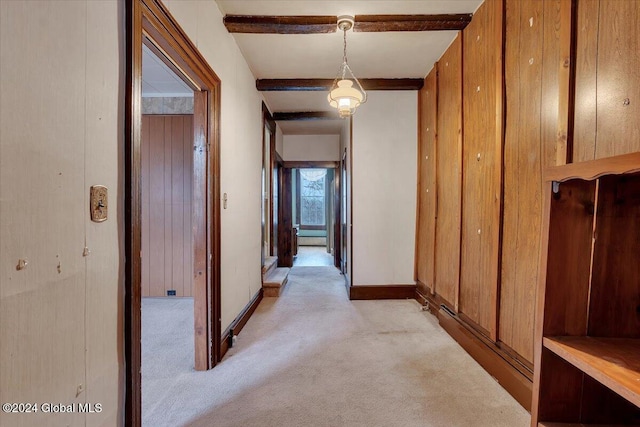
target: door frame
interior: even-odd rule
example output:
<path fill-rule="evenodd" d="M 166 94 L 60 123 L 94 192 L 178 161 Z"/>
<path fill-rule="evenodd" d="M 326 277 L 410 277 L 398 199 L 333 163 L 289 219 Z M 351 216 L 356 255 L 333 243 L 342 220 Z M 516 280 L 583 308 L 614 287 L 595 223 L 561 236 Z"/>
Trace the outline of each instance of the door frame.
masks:
<path fill-rule="evenodd" d="M 194 316 L 195 362 L 197 370 L 211 369 L 220 359 L 221 336 L 220 317 L 220 151 L 220 80 L 160 0 L 134 0 L 126 2 L 126 69 L 124 175 L 125 187 L 124 213 L 125 273 L 124 331 L 125 343 L 125 421 L 128 426 L 141 426 L 141 217 L 141 183 L 142 45 L 146 40 L 151 42 L 163 56 L 163 60 L 194 89 L 194 184 L 193 198 L 194 228 Z"/>
<path fill-rule="evenodd" d="M 334 196 L 334 229 L 331 231 L 327 225 L 326 229 L 326 233 L 333 232 L 334 236 L 334 266 L 340 269 L 340 256 L 341 251 L 337 249 L 342 242 L 339 224 L 341 216 L 341 203 L 335 203 L 341 193 L 343 182 L 338 177 L 341 171 L 340 161 L 284 161 L 282 168 L 290 171 L 285 176 L 292 177 L 289 179 L 296 179 L 290 172 L 291 169 L 308 168 L 317 168 L 332 169 L 334 172 L 334 177 L 336 189 Z M 284 215 L 291 217 L 292 215 L 291 209 L 287 210 L 282 209 L 280 213 L 281 221 L 285 224 L 294 222 L 293 218 L 288 218 Z M 291 193 L 291 185 L 289 182 L 288 187 L 288 192 Z M 285 251 L 286 248 L 279 247 L 278 251 Z M 292 199 L 296 194 L 291 194 Z M 288 197 L 284 193 L 282 197 Z M 291 264 L 294 262 L 291 257 Z M 281 185 L 287 185 L 282 182 Z"/>
<path fill-rule="evenodd" d="M 269 233 L 269 248 L 268 253 L 264 253 L 264 247 L 262 250 L 262 262 L 263 266 L 266 258 L 274 255 L 273 251 L 274 243 L 274 234 L 277 234 L 277 230 L 274 231 L 274 200 L 274 182 L 273 175 L 276 164 L 276 124 L 271 113 L 265 103 L 262 101 L 262 166 L 265 179 L 269 182 L 268 186 L 269 190 L 267 195 L 268 199 L 268 218 L 269 224 L 265 224 L 263 233 Z M 269 164 L 266 166 L 266 152 L 265 129 L 268 129 L 270 135 L 269 152 Z M 264 199 L 265 195 L 262 194 L 261 209 L 264 209 Z M 263 244 L 265 236 L 263 234 L 262 239 Z"/>

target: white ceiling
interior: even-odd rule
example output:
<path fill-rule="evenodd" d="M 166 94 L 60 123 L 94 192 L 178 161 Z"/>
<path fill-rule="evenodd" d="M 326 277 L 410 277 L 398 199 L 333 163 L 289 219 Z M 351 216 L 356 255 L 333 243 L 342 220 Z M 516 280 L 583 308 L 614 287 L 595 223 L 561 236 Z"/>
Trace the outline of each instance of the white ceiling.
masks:
<path fill-rule="evenodd" d="M 269 34 L 233 34 L 256 79 L 294 78 L 334 78 L 342 61 L 342 32 L 327 34 L 293 35 Z M 347 35 L 349 64 L 357 78 L 424 78 L 455 37 L 456 31 L 412 32 L 390 32 L 370 33 L 349 31 Z M 246 15 L 320 15 L 407 14 L 444 14 L 473 13 L 484 0 L 415 0 L 411 1 L 395 0 L 379 1 L 371 0 L 329 1 L 307 0 L 216 0 L 223 14 Z M 261 94 L 272 112 L 306 111 L 330 111 L 325 92 L 265 92 Z M 278 122 L 284 133 L 301 132 L 308 133 L 326 126 L 325 133 L 340 128 L 331 121 L 309 121 L 294 123 Z"/>
<path fill-rule="evenodd" d="M 143 43 L 142 90 L 142 97 L 193 97 L 193 90 L 179 77 Z"/>

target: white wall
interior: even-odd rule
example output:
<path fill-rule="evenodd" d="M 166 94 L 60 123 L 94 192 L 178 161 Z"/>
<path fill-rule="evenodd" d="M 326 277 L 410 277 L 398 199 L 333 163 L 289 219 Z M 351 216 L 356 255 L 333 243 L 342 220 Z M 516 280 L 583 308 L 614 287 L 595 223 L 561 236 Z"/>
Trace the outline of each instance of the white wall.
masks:
<path fill-rule="evenodd" d="M 102 412 L 93 414 L 0 414 L 0 426 L 30 425 L 115 426 L 122 417 L 123 345 L 123 250 L 122 186 L 124 79 L 123 42 L 124 2 L 87 0 L 83 1 L 0 1 L 0 379 L 0 402 L 102 403 Z M 109 219 L 102 223 L 92 223 L 89 218 L 89 188 L 97 183 L 109 188 Z M 29 260 L 25 270 L 16 270 L 19 258 Z M 83 256 L 85 245 L 91 253 Z"/>
<path fill-rule="evenodd" d="M 214 1 L 184 0 L 170 0 L 165 2 L 171 12 L 221 80 L 222 93 L 221 124 L 221 194 L 228 193 L 228 209 L 222 210 L 221 217 L 222 232 L 221 236 L 222 322 L 223 330 L 227 327 L 261 288 L 261 218 L 262 106 L 262 97 L 255 88 L 255 79 L 234 40 L 223 25 L 223 16 Z"/>
<path fill-rule="evenodd" d="M 340 160 L 340 135 L 284 135 L 283 142 L 284 152 L 283 159 L 286 161 L 336 161 Z"/>
<path fill-rule="evenodd" d="M 284 149 L 283 134 L 281 129 L 279 125 L 276 123 L 276 152 L 284 159 L 283 155 Z"/>
<path fill-rule="evenodd" d="M 417 165 L 417 91 L 377 91 L 369 93 L 368 102 L 360 107 L 353 118 L 353 168 L 352 172 L 353 186 L 353 285 L 414 284 L 414 267 Z"/>

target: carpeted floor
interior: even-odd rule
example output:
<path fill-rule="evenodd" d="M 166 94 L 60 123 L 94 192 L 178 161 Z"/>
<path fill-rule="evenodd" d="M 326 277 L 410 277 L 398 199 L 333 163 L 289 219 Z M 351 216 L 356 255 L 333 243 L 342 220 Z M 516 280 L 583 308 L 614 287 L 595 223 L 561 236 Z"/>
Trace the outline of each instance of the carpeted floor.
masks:
<path fill-rule="evenodd" d="M 295 256 L 293 265 L 294 267 L 303 266 L 330 266 L 334 265 L 334 256 L 328 253 L 325 246 L 299 246 L 297 255 Z"/>
<path fill-rule="evenodd" d="M 424 426 L 523 427 L 529 424 L 530 416 L 516 401 L 439 327 L 434 317 L 420 310 L 419 304 L 412 300 L 374 301 L 348 301 L 342 277 L 333 267 L 293 267 L 282 297 L 264 299 L 222 362 L 211 371 L 195 373 L 193 366 L 192 300 L 144 299 L 143 306 L 143 426 L 385 426 Z"/>

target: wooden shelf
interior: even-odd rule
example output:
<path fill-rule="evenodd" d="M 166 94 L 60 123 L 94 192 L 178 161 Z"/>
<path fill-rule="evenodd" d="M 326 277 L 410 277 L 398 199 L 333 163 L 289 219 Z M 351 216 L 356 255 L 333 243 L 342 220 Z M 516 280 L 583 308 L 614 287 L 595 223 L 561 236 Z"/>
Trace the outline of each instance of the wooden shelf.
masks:
<path fill-rule="evenodd" d="M 640 407 L 640 339 L 610 338 L 563 336 L 558 337 L 545 337 L 542 342 L 545 347 L 571 364 L 635 405 Z"/>
<path fill-rule="evenodd" d="M 544 176 L 546 181 L 564 181 L 574 179 L 592 180 L 604 175 L 613 174 L 625 174 L 629 173 L 640 172 L 640 152 L 627 154 L 595 160 L 550 167 L 546 168 Z"/>

